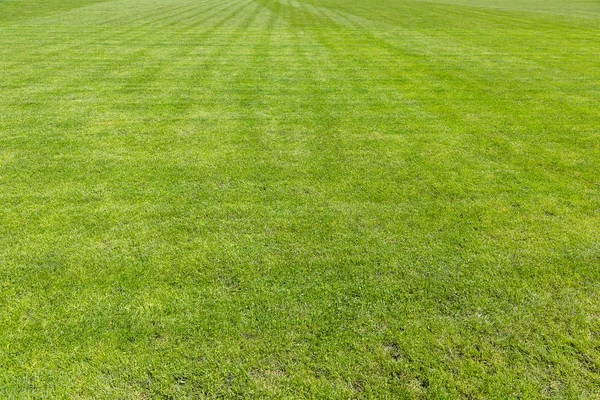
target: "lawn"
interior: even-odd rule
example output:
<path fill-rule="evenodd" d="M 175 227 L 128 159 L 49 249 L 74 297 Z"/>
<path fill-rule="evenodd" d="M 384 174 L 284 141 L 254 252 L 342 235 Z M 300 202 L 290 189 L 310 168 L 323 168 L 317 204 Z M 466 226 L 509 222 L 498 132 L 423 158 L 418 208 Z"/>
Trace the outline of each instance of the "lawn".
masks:
<path fill-rule="evenodd" d="M 600 2 L 587 0 L 0 0 L 0 398 L 92 398 L 103 399 L 186 398 L 445 399 L 600 398 Z"/>

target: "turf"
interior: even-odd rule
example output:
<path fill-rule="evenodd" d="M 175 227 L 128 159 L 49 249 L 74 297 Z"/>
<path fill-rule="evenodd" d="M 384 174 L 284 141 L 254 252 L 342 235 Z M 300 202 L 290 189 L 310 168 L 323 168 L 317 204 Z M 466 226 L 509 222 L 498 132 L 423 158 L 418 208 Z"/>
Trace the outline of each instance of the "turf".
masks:
<path fill-rule="evenodd" d="M 38 0 L 1 0 L 0 5 L 0 398 L 500 398 L 599 398 L 600 392 L 600 4 L 596 1 L 540 0 Z"/>

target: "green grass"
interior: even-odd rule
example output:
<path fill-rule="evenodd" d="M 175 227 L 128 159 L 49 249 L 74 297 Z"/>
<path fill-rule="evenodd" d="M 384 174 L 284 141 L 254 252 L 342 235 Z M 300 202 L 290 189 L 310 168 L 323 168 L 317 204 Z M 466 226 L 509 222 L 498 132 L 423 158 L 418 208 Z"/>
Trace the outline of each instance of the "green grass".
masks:
<path fill-rule="evenodd" d="M 600 398 L 600 6 L 598 1 L 543 0 L 0 0 L 0 398 L 482 398 Z"/>

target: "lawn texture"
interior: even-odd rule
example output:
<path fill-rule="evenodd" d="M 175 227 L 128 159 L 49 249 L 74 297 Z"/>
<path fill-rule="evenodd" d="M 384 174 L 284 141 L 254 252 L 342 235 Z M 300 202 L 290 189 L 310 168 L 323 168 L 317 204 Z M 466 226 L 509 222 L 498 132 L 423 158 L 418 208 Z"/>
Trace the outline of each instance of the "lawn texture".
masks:
<path fill-rule="evenodd" d="M 596 1 L 538 0 L 38 0 L 0 0 L 0 398 L 276 398 L 479 399 L 600 397 L 600 4 Z"/>

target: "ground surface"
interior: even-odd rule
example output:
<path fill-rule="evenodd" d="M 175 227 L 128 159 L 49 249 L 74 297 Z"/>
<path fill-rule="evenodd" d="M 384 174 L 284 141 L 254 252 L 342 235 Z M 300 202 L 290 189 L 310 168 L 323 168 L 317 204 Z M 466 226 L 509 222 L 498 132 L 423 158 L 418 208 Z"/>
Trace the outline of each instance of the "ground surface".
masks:
<path fill-rule="evenodd" d="M 424 1 L 392 0 L 1 0 L 0 9 L 0 397 L 93 398 L 421 398 L 598 398 L 600 394 L 600 7 L 598 1 L 468 0 Z"/>

